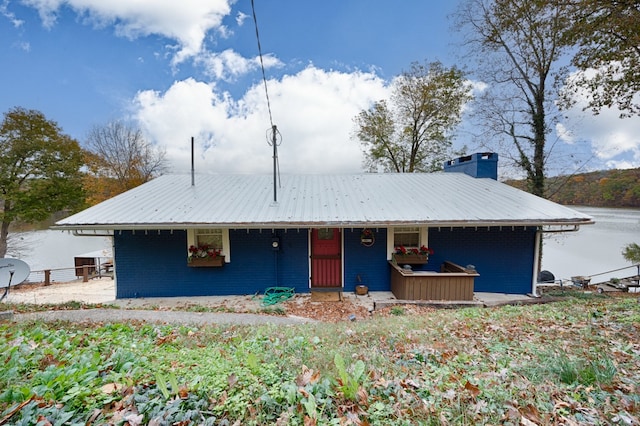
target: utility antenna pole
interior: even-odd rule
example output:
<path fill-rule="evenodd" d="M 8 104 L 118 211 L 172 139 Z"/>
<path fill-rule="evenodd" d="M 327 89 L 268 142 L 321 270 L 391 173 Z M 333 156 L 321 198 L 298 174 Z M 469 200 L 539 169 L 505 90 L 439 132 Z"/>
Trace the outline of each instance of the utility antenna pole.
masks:
<path fill-rule="evenodd" d="M 195 186 L 195 175 L 194 156 L 194 138 L 192 135 L 191 140 L 191 186 Z"/>
<path fill-rule="evenodd" d="M 279 180 L 279 169 L 277 147 L 282 142 L 278 140 L 279 133 L 276 125 L 272 125 L 270 138 L 267 136 L 267 143 L 273 147 L 273 200 L 274 204 L 277 204 L 277 191 Z"/>
<path fill-rule="evenodd" d="M 277 203 L 277 126 L 272 124 L 272 134 L 273 156 L 273 181 L 274 199 L 274 203 Z"/>

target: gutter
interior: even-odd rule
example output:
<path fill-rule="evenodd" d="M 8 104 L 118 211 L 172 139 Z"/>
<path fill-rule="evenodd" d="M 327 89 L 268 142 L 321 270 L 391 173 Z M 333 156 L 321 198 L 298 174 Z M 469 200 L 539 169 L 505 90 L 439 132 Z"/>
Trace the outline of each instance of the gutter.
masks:
<path fill-rule="evenodd" d="M 532 226 L 547 227 L 541 231 L 547 233 L 574 232 L 579 230 L 580 225 L 588 225 L 596 223 L 591 219 L 575 220 L 565 220 L 543 222 L 537 221 L 485 221 L 475 222 L 463 221 L 441 222 L 402 221 L 384 222 L 343 222 L 339 221 L 297 222 L 274 222 L 250 223 L 246 222 L 228 223 L 132 223 L 110 224 L 89 224 L 83 225 L 66 224 L 54 225 L 49 228 L 56 230 L 83 231 L 95 232 L 102 231 L 112 232 L 116 230 L 175 230 L 209 228 L 236 229 L 289 229 L 334 227 L 339 228 L 359 228 L 363 227 L 374 228 L 386 228 L 394 226 L 423 226 L 433 228 L 450 228 L 511 227 L 528 227 Z M 548 227 L 557 227 L 557 229 L 552 229 Z"/>

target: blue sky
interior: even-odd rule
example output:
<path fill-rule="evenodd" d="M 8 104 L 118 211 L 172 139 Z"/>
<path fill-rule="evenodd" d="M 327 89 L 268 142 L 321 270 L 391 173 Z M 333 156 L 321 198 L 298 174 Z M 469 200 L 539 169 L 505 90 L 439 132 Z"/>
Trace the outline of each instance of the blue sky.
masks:
<path fill-rule="evenodd" d="M 271 167 L 271 151 L 265 140 L 265 131 L 270 125 L 257 57 L 257 45 L 250 0 L 182 0 L 0 0 L 0 53 L 3 65 L 0 69 L 0 112 L 16 106 L 38 109 L 82 143 L 91 127 L 117 119 L 131 119 L 140 125 L 151 141 L 166 149 L 172 172 L 188 172 L 190 137 L 196 136 L 198 154 L 196 166 L 199 172 L 268 173 Z M 255 0 L 258 22 L 274 121 L 284 138 L 279 152 L 281 171 L 293 173 L 341 173 L 361 171 L 360 144 L 352 138 L 354 116 L 373 102 L 389 96 L 389 82 L 412 62 L 440 60 L 447 65 L 457 64 L 460 49 L 448 18 L 459 2 L 414 0 L 398 2 L 361 0 L 310 2 L 295 0 Z M 577 110 L 569 111 L 563 129 L 574 129 L 572 134 L 560 133 L 564 150 L 578 149 L 577 140 L 594 156 L 589 168 L 640 167 L 640 126 L 637 119 L 619 121 L 616 113 L 586 120 Z M 457 145 L 469 142 L 460 137 Z"/>

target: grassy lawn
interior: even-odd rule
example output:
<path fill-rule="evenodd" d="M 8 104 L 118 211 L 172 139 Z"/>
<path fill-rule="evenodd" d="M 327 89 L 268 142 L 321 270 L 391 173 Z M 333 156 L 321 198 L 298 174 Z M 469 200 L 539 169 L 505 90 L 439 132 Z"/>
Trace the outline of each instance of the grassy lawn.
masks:
<path fill-rule="evenodd" d="M 137 323 L 74 324 L 64 323 L 0 323 L 0 424 L 34 425 L 93 424 L 136 425 L 243 425 L 260 424 L 299 425 L 352 424 L 356 425 L 469 424 L 640 424 L 640 305 L 637 298 L 591 297 L 536 305 L 487 309 L 435 310 L 423 315 L 409 315 L 401 308 L 394 308 L 389 316 L 334 324 L 321 323 L 293 326 L 178 326 Z"/>

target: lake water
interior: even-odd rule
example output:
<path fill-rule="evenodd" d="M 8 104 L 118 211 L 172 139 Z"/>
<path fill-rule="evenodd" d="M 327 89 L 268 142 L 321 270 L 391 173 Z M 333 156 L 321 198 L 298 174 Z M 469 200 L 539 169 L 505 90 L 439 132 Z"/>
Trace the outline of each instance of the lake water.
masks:
<path fill-rule="evenodd" d="M 557 279 L 569 279 L 573 276 L 591 276 L 631 265 L 622 255 L 623 248 L 630 243 L 640 244 L 640 209 L 621 209 L 582 207 L 577 207 L 574 209 L 593 217 L 596 223 L 592 225 L 581 226 L 579 232 L 556 234 L 545 234 L 544 243 L 542 269 L 551 271 Z M 629 268 L 624 270 L 596 276 L 592 278 L 592 283 L 605 281 L 610 278 L 629 276 L 638 272 L 635 268 Z"/>
<path fill-rule="evenodd" d="M 577 275 L 590 276 L 631 265 L 623 257 L 621 253 L 625 245 L 634 242 L 640 244 L 640 209 L 619 209 L 579 207 L 574 209 L 594 217 L 596 225 L 582 226 L 578 232 L 545 235 L 542 268 L 551 271 L 557 279 L 568 279 Z M 110 239 L 105 237 L 77 237 L 68 232 L 45 230 L 17 234 L 13 234 L 9 255 L 23 260 L 29 264 L 32 270 L 37 270 L 74 267 L 74 256 L 111 247 Z M 634 274 L 634 269 L 627 269 L 623 271 L 603 275 L 593 279 L 593 282 L 603 281 L 611 277 L 621 277 Z"/>
<path fill-rule="evenodd" d="M 74 268 L 74 257 L 79 255 L 104 249 L 111 248 L 111 239 L 106 237 L 74 236 L 71 232 L 55 230 L 43 230 L 11 234 L 7 256 L 24 260 L 30 267 L 31 271 L 42 271 L 46 269 Z M 53 271 L 51 277 L 52 281 L 68 281 L 76 279 L 74 269 L 68 269 L 64 271 Z M 44 272 L 30 274 L 29 281 L 38 282 L 44 280 Z"/>

